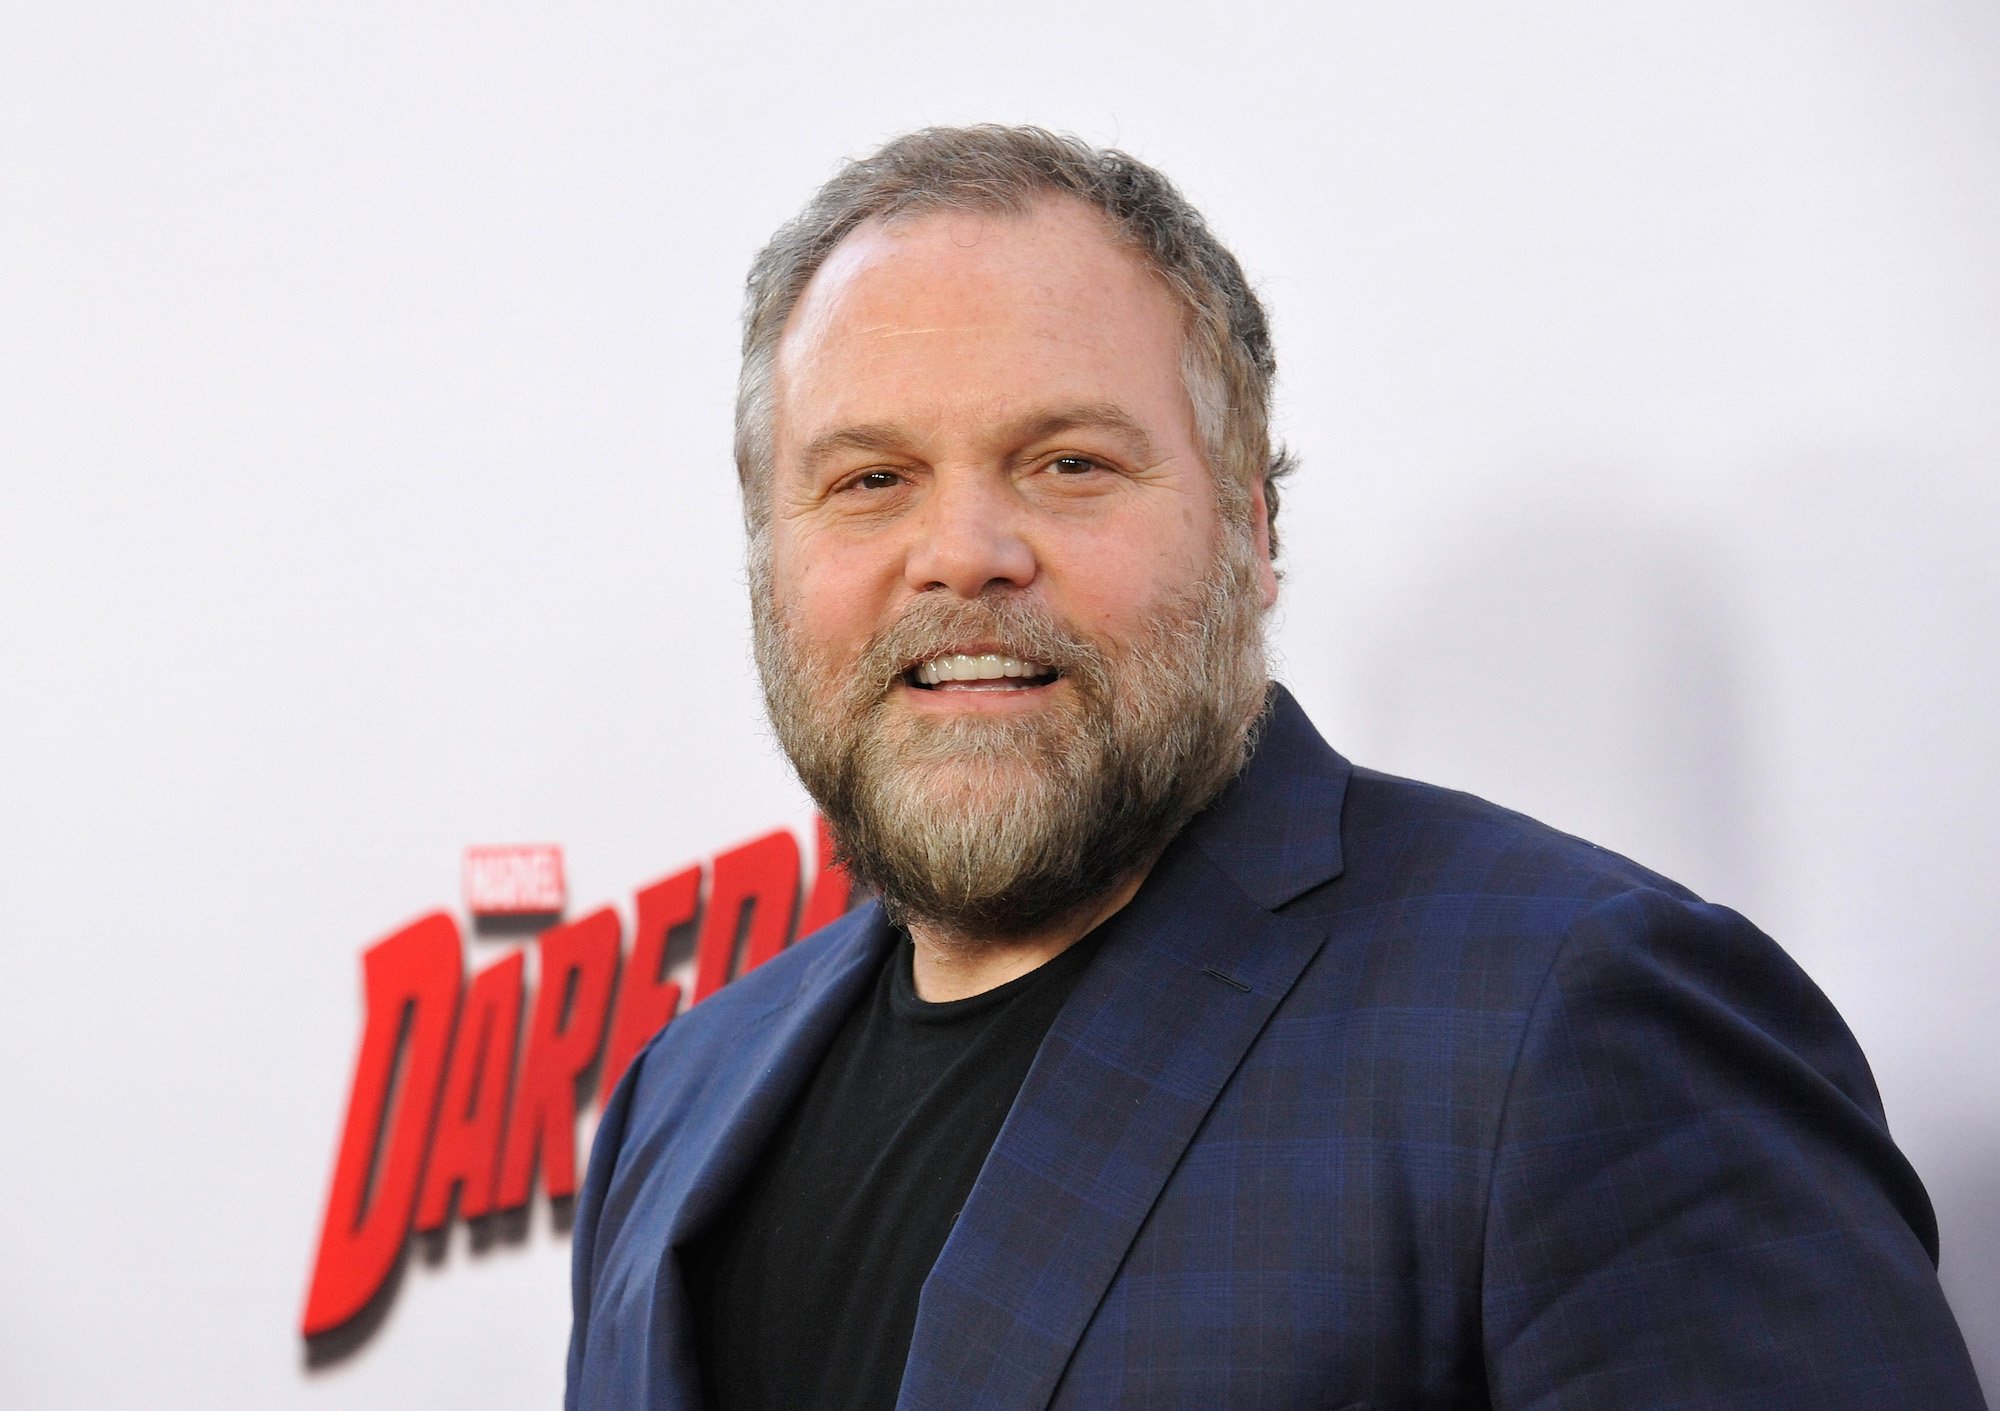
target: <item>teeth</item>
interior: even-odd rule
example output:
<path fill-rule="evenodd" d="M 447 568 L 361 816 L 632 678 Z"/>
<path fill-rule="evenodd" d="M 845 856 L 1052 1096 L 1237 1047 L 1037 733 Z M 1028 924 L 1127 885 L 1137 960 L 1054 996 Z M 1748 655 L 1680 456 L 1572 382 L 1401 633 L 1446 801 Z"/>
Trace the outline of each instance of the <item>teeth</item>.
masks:
<path fill-rule="evenodd" d="M 1052 669 L 1042 664 L 998 654 L 973 654 L 954 653 L 940 656 L 920 664 L 915 673 L 920 684 L 931 685 L 952 681 L 989 680 L 1004 678 L 1038 677 L 1052 674 Z"/>

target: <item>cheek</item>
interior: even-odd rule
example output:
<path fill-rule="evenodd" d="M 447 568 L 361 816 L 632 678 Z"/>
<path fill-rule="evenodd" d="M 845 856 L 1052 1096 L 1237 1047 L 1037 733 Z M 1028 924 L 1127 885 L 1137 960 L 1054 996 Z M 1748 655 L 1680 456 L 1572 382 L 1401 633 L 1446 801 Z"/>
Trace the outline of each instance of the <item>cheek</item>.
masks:
<path fill-rule="evenodd" d="M 835 547 L 824 543 L 806 544 L 795 542 L 775 548 L 772 567 L 774 589 L 779 600 L 789 606 L 789 615 L 802 635 L 815 646 L 844 649 L 866 641 L 875 629 L 880 606 L 879 574 L 857 555 L 839 553 Z"/>
<path fill-rule="evenodd" d="M 1217 546 L 1218 522 L 1213 514 L 1203 515 L 1198 507 L 1176 507 L 1175 512 L 1145 525 L 1124 525 L 1111 532 L 1091 535 L 1066 546 L 1069 609 L 1080 626 L 1105 637 L 1130 637 L 1151 622 L 1161 604 L 1206 578 Z"/>

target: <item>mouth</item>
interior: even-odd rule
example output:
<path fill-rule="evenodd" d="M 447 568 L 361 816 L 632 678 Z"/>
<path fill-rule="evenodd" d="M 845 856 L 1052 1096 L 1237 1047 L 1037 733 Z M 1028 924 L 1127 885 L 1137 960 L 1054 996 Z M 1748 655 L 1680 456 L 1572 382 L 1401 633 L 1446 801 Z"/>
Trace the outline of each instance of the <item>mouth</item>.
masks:
<path fill-rule="evenodd" d="M 916 690 L 944 693 L 997 692 L 1024 693 L 1046 688 L 1061 677 L 1054 666 L 1002 652 L 947 652 L 920 660 L 903 671 L 903 682 Z"/>

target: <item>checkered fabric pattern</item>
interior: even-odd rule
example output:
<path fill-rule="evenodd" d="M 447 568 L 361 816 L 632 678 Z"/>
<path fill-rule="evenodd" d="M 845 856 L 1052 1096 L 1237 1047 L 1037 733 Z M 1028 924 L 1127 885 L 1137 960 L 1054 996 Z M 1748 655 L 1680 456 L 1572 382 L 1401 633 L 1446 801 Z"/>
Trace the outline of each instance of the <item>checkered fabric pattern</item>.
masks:
<path fill-rule="evenodd" d="M 1515 1408 L 1959 1411 L 1984 1405 L 1935 1276 L 1936 1230 L 1921 1186 L 1890 1140 L 1864 1059 L 1824 997 L 1778 947 L 1742 919 L 1625 860 L 1475 799 L 1348 767 L 1279 689 L 1250 769 L 1165 855 L 1052 1029 L 924 1290 L 899 1407 L 968 1408 Z M 576 1222 L 576 1314 L 568 1389 L 571 1408 L 700 1405 L 672 1248 L 716 1211 L 743 1175 L 882 955 L 890 930 L 871 908 L 785 954 L 672 1024 L 626 1078 L 601 1127 Z"/>

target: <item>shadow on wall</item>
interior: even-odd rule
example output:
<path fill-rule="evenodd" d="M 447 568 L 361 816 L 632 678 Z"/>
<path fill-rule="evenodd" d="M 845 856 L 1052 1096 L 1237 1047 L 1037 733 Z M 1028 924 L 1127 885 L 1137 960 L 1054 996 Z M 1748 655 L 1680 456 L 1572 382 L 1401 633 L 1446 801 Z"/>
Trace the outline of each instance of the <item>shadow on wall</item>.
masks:
<path fill-rule="evenodd" d="M 1362 762 L 1476 793 L 1617 850 L 1713 898 L 1753 911 L 1759 877 L 1748 824 L 1739 622 L 1721 586 L 1714 543 L 1687 526 L 1647 518 L 1588 491 L 1492 505 L 1409 585 L 1356 655 L 1357 751 Z"/>
<path fill-rule="evenodd" d="M 304 1366 L 314 1370 L 335 1366 L 361 1350 L 378 1334 L 393 1308 L 413 1253 L 426 1267 L 438 1268 L 447 1261 L 451 1237 L 450 1224 L 436 1230 L 417 1232 L 398 1252 L 390 1272 L 363 1310 L 334 1330 L 304 1340 Z M 530 1235 L 530 1210 L 526 1206 L 465 1221 L 468 1253 L 476 1259 L 497 1248 L 523 1245 Z M 565 1196 L 552 1199 L 548 1204 L 550 1227 L 557 1236 L 567 1237 L 574 1221 L 575 1197 Z"/>
<path fill-rule="evenodd" d="M 1968 1133 L 1951 1166 L 1936 1164 L 1923 1174 L 1937 1206 L 1941 1232 L 1940 1279 L 1968 1344 L 1974 1366 L 1990 1404 L 2000 1395 L 2000 1346 L 1994 1345 L 1993 1330 L 2000 1327 L 2000 1185 L 1993 1176 L 2000 1168 L 2000 1129 L 1977 1135 Z"/>
<path fill-rule="evenodd" d="M 1829 985 L 1874 1063 L 1892 1129 L 1930 1191 L 1941 1228 L 1941 1278 L 1990 1397 L 2000 1396 L 2000 1066 L 1993 1061 L 1992 1019 L 2000 1004 L 2000 870 L 1993 861 L 2000 828 L 2000 529 L 2000 442 L 1953 442 L 1947 426 L 1936 441 L 1807 449 L 1776 463 L 1750 490 L 1762 503 L 1759 548 L 1775 566 L 1768 649 L 1785 694 L 1779 709 L 1795 765 L 1786 771 L 1785 825 L 1776 831 L 1787 866 L 1788 907 L 1822 948 Z"/>

